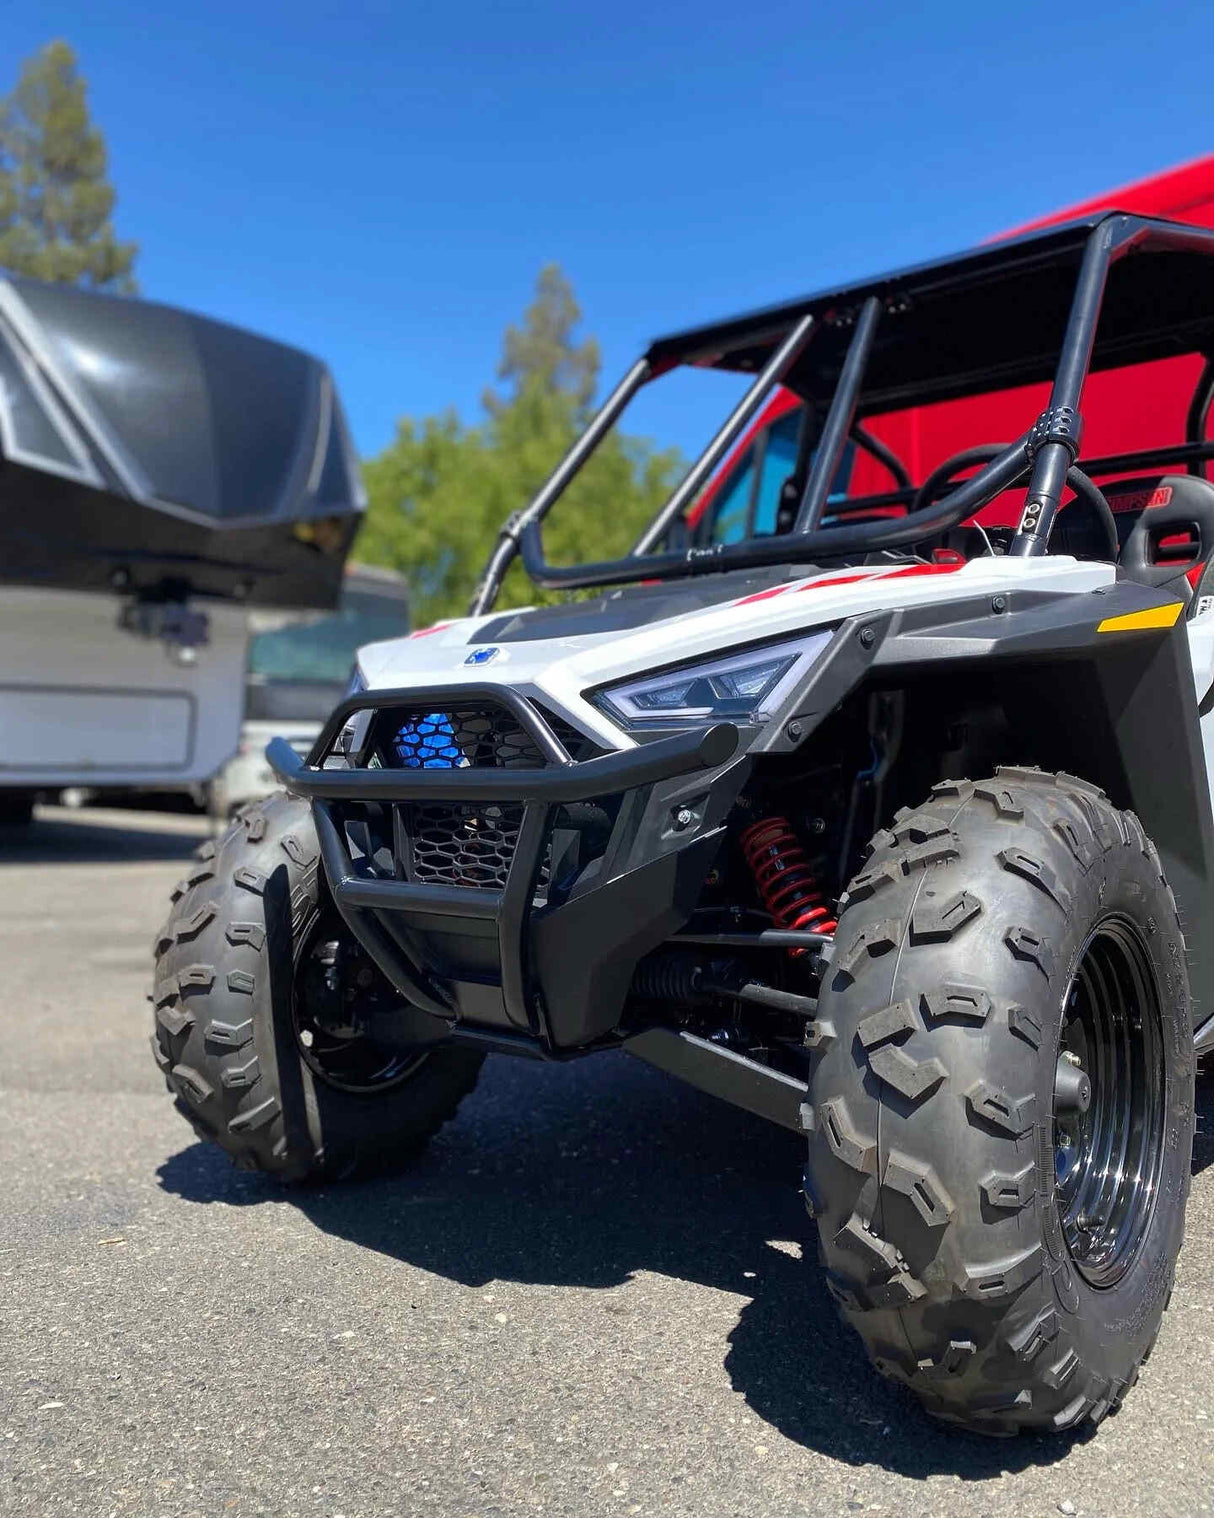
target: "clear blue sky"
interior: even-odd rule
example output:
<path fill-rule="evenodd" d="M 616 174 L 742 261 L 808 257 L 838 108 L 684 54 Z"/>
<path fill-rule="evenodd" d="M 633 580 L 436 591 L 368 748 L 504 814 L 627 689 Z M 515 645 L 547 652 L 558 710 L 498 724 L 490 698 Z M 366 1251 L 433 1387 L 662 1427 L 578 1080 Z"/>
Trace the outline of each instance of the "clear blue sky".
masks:
<path fill-rule="evenodd" d="M 837 4 L 660 0 L 655 4 L 484 3 L 198 4 L 63 0 L 51 7 L 0 0 L 6 90 L 22 57 L 56 34 L 77 47 L 96 119 L 109 138 L 119 233 L 142 244 L 138 273 L 147 296 L 205 311 L 315 350 L 331 363 L 364 453 L 386 445 L 398 416 L 456 406 L 471 419 L 497 360 L 501 329 L 521 312 L 540 264 L 557 259 L 573 280 L 612 379 L 650 335 L 960 247 L 1066 203 L 1214 149 L 1214 26 L 1206 3 L 1027 0 L 1005 5 L 939 0 Z M 690 445 L 689 422 L 673 401 L 655 419 L 669 439 Z"/>

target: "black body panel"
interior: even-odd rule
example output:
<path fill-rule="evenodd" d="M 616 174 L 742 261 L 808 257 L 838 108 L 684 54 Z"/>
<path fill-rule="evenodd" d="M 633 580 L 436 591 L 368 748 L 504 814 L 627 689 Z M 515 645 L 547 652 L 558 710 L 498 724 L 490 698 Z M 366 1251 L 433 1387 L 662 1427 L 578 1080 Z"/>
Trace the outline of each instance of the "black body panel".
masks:
<path fill-rule="evenodd" d="M 633 586 L 581 601 L 503 614 L 475 631 L 468 641 L 480 645 L 549 639 L 593 633 L 626 631 L 723 603 L 814 572 L 812 565 L 781 565 L 758 571 L 715 575 L 703 581 Z"/>

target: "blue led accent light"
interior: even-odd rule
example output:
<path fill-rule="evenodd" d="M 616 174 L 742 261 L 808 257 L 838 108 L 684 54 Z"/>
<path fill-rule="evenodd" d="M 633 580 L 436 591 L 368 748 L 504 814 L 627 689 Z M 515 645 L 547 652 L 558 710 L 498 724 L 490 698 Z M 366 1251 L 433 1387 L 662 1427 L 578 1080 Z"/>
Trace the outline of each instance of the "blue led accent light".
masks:
<path fill-rule="evenodd" d="M 455 741 L 455 733 L 448 715 L 444 713 L 430 713 L 415 720 L 407 722 L 399 729 L 393 740 L 393 747 L 401 767 L 413 769 L 441 769 L 466 767 L 468 761 Z"/>

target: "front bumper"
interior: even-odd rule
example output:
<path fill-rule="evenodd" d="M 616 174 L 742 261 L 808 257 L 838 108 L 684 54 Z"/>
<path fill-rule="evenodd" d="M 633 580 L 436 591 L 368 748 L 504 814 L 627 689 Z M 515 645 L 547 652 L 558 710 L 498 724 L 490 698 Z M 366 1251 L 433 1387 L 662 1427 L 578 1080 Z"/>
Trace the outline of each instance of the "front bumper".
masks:
<path fill-rule="evenodd" d="M 721 843 L 725 819 L 751 767 L 735 728 L 727 723 L 575 762 L 535 705 L 507 687 L 465 685 L 452 690 L 380 690 L 353 695 L 336 709 L 306 761 L 281 738 L 267 746 L 267 760 L 285 788 L 311 801 L 324 866 L 336 908 L 386 976 L 409 1001 L 435 1015 L 507 1041 L 524 1038 L 553 1053 L 592 1046 L 617 1028 L 636 964 L 689 919 Z M 531 740 L 537 768 L 394 768 L 368 765 L 365 745 L 331 768 L 338 735 L 380 720 L 366 714 L 427 710 L 479 702 L 505 714 Z M 411 819 L 432 802 L 467 808 L 508 809 L 518 818 L 501 883 L 468 885 L 410 880 Z M 554 828 L 582 803 L 608 809 L 611 831 L 599 853 L 559 888 L 545 877 L 554 856 Z M 367 844 L 368 829 L 387 845 Z"/>

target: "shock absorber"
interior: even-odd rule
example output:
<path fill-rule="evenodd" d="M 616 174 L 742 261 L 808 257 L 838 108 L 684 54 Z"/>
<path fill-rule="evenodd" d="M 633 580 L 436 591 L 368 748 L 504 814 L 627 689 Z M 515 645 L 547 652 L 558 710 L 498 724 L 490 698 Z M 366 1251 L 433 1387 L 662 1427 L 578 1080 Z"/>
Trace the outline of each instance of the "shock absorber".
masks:
<path fill-rule="evenodd" d="M 779 815 L 752 823 L 740 836 L 740 844 L 752 872 L 761 898 L 779 928 L 833 933 L 837 926 L 805 852 L 787 819 Z"/>

